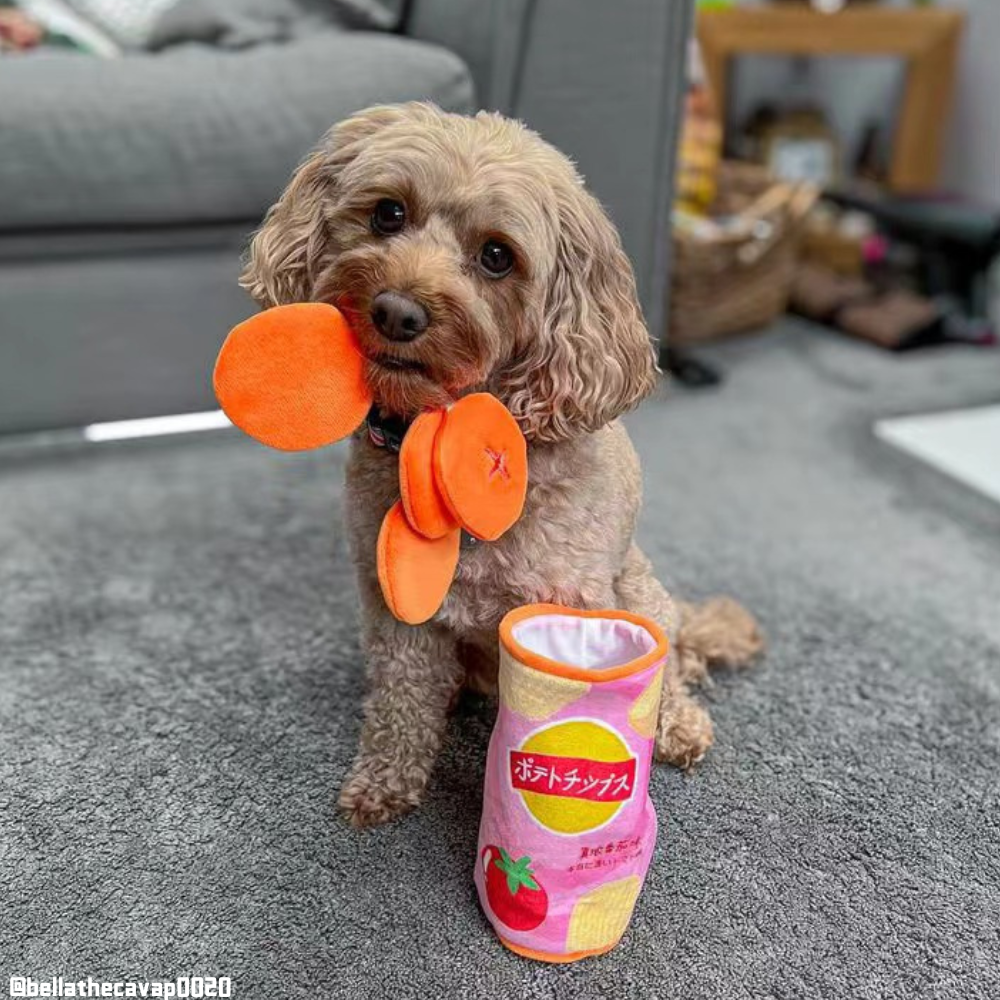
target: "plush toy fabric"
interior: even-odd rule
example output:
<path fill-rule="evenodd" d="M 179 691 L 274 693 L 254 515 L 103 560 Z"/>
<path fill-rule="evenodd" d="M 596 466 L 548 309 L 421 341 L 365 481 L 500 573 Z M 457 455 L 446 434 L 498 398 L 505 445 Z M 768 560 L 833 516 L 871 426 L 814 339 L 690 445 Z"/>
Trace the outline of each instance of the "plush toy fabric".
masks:
<path fill-rule="evenodd" d="M 401 621 L 416 625 L 429 620 L 443 603 L 454 577 L 460 550 L 460 532 L 457 527 L 437 539 L 429 539 L 415 531 L 406 517 L 401 502 L 397 501 L 384 517 L 377 544 L 377 573 L 384 599 L 392 614 Z"/>
<path fill-rule="evenodd" d="M 400 501 L 385 515 L 377 546 L 378 577 L 387 606 L 397 618 L 412 625 L 428 621 L 441 606 L 455 574 L 462 528 L 481 540 L 495 541 L 517 520 L 523 508 L 527 485 L 527 446 L 516 421 L 498 399 L 484 392 L 464 397 L 446 409 L 430 411 L 418 416 L 406 433 L 400 451 Z M 300 303 L 271 308 L 236 326 L 227 337 L 215 365 L 214 386 L 220 406 L 234 424 L 261 443 L 283 450 L 304 450 L 331 444 L 356 431 L 370 411 L 374 400 L 365 378 L 366 361 L 344 316 L 333 306 L 320 303 Z"/>
<path fill-rule="evenodd" d="M 379 578 L 385 600 L 396 618 L 414 625 L 428 620 L 437 611 L 448 592 L 457 563 L 461 528 L 480 540 L 494 541 L 521 516 L 527 488 L 527 446 L 519 427 L 507 409 L 493 395 L 478 393 L 464 397 L 447 409 L 422 413 L 406 432 L 400 452 L 401 503 L 385 516 L 379 538 Z M 443 576 L 446 565 L 451 567 L 446 581 Z"/>
<path fill-rule="evenodd" d="M 514 524 L 523 509 L 527 479 L 527 445 L 517 423 L 499 400 L 487 393 L 477 393 L 462 398 L 450 408 L 435 440 L 434 455 L 434 476 L 443 500 L 459 524 L 479 540 L 495 541 Z"/>
<path fill-rule="evenodd" d="M 418 533 L 430 539 L 440 538 L 459 527 L 458 521 L 444 502 L 437 484 L 433 459 L 436 438 L 446 416 L 444 410 L 433 410 L 422 414 L 416 418 L 405 434 L 399 454 L 399 471 L 401 498 L 407 520 Z"/>
<path fill-rule="evenodd" d="M 508 613 L 500 627 L 499 710 L 488 753 L 475 879 L 482 907 L 505 945 L 523 956 L 551 962 L 569 962 L 612 949 L 626 930 L 653 853 L 658 822 L 647 789 L 668 640 L 655 623 L 621 611 L 580 611 L 552 605 L 531 605 Z"/>
<path fill-rule="evenodd" d="M 299 303 L 266 310 L 236 326 L 225 339 L 214 370 L 214 389 L 220 405 L 233 424 L 263 444 L 282 450 L 306 450 L 334 443 L 352 433 L 363 421 L 373 402 L 364 374 L 364 360 L 349 325 L 336 307 L 319 303 Z"/>

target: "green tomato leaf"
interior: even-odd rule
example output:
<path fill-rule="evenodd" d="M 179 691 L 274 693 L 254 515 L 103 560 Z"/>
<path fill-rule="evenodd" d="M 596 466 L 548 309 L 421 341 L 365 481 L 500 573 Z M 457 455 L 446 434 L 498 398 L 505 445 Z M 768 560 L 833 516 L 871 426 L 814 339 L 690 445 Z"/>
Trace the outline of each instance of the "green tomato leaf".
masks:
<path fill-rule="evenodd" d="M 500 858 L 493 861 L 497 868 L 504 874 L 508 890 L 513 897 L 521 887 L 538 892 L 539 886 L 530 867 L 531 859 L 527 856 L 523 856 L 515 861 L 503 848 L 499 848 Z"/>

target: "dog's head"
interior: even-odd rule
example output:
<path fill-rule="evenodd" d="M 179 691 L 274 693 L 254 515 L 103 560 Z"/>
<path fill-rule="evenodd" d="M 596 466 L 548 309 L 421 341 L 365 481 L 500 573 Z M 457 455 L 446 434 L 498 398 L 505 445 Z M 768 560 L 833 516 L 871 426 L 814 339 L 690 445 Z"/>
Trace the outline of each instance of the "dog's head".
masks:
<path fill-rule="evenodd" d="M 637 302 L 632 270 L 612 225 L 567 158 L 522 125 L 494 114 L 454 116 L 425 103 L 370 108 L 335 127 L 317 151 L 305 161 L 251 243 L 242 283 L 263 307 L 308 300 L 334 302 L 347 312 L 368 360 L 367 375 L 379 405 L 406 417 L 477 388 L 492 391 L 507 405 L 530 440 L 550 443 L 602 426 L 636 404 L 655 384 L 655 361 Z"/>

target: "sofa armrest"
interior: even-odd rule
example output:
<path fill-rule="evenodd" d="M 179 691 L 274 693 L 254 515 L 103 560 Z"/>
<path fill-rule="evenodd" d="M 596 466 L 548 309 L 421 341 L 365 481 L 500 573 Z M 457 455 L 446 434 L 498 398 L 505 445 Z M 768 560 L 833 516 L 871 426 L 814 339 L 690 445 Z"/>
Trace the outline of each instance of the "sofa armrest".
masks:
<path fill-rule="evenodd" d="M 674 159 L 685 78 L 686 47 L 691 28 L 693 0 L 473 0 L 412 0 L 405 27 L 407 33 L 451 48 L 467 62 L 476 82 L 478 105 L 522 119 L 576 161 L 594 194 L 603 202 L 618 227 L 632 261 L 650 333 L 663 342 L 669 281 L 670 211 L 673 189 Z"/>

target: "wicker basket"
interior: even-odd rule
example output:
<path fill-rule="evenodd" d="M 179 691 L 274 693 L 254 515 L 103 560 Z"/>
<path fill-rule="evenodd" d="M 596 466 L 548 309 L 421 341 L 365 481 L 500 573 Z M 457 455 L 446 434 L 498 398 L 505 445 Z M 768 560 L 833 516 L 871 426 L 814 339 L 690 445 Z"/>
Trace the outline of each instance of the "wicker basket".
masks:
<path fill-rule="evenodd" d="M 720 169 L 719 192 L 712 214 L 720 222 L 690 229 L 674 226 L 673 278 L 668 336 L 672 344 L 689 344 L 766 326 L 786 309 L 797 260 L 797 248 L 803 220 L 819 194 L 813 185 L 776 182 L 766 169 L 752 164 L 725 162 Z"/>

